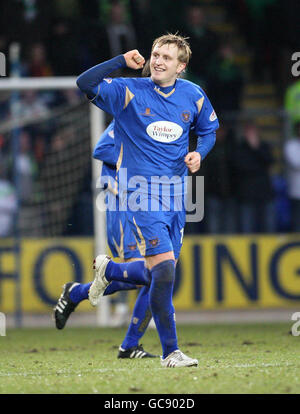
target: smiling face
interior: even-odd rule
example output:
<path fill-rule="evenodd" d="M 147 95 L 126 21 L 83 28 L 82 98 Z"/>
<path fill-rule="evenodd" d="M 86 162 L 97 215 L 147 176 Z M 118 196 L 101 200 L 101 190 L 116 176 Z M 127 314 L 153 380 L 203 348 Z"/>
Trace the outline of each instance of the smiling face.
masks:
<path fill-rule="evenodd" d="M 179 61 L 178 56 L 178 49 L 177 45 L 170 43 L 159 46 L 157 43 L 154 47 L 151 54 L 150 63 L 150 67 L 151 77 L 152 81 L 161 86 L 165 87 L 173 85 L 175 81 L 178 76 L 185 68 L 186 64 Z"/>

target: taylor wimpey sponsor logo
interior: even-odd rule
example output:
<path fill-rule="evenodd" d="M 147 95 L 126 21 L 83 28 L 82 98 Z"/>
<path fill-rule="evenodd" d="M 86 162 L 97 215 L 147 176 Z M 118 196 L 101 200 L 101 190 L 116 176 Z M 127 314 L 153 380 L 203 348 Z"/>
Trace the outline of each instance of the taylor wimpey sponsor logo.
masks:
<path fill-rule="evenodd" d="M 160 142 L 167 143 L 175 141 L 180 138 L 183 132 L 183 130 L 181 126 L 175 123 L 166 121 L 158 121 L 152 123 L 148 125 L 146 131 L 149 136 L 156 141 Z"/>

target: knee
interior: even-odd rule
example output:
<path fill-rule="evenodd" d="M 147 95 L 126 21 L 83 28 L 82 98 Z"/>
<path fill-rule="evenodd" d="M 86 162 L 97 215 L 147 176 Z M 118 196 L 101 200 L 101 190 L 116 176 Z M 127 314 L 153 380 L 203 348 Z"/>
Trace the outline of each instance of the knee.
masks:
<path fill-rule="evenodd" d="M 175 261 L 173 260 L 166 260 L 156 265 L 151 269 L 150 273 L 152 278 L 152 282 L 159 283 L 173 283 L 175 280 Z"/>

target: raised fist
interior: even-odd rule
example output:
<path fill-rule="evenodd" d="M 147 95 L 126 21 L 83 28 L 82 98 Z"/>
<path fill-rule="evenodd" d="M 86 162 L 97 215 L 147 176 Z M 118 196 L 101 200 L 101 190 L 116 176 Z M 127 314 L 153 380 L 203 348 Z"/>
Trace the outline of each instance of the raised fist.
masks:
<path fill-rule="evenodd" d="M 127 67 L 128 67 L 135 70 L 143 68 L 145 61 L 144 57 L 137 51 L 139 50 L 132 50 L 127 52 L 123 55 L 125 59 Z"/>

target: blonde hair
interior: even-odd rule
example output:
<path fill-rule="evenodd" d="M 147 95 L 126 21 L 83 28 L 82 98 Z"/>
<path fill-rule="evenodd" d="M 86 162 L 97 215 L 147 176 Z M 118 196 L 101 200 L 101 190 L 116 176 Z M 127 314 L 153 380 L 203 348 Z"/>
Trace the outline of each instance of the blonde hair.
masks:
<path fill-rule="evenodd" d="M 188 37 L 183 37 L 177 34 L 178 33 L 173 34 L 169 33 L 165 35 L 163 35 L 155 39 L 152 46 L 151 52 L 151 54 L 154 48 L 154 47 L 158 45 L 160 47 L 166 44 L 173 44 L 177 46 L 178 50 L 178 58 L 179 62 L 184 63 L 188 65 L 190 59 L 192 54 L 190 46 L 188 42 L 187 41 Z"/>

